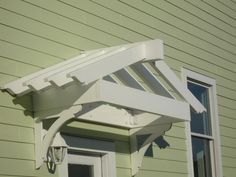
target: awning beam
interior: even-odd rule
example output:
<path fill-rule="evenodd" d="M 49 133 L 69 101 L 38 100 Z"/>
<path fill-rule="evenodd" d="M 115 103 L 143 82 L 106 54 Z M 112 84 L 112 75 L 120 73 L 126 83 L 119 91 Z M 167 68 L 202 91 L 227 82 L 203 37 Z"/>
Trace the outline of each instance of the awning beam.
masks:
<path fill-rule="evenodd" d="M 172 85 L 173 89 L 174 89 L 188 102 L 197 113 L 201 113 L 205 111 L 206 111 L 205 107 L 199 102 L 193 94 L 189 91 L 185 85 L 176 75 L 169 67 L 165 62 L 161 60 L 157 60 L 155 63 L 156 66 L 158 70 L 167 81 Z"/>

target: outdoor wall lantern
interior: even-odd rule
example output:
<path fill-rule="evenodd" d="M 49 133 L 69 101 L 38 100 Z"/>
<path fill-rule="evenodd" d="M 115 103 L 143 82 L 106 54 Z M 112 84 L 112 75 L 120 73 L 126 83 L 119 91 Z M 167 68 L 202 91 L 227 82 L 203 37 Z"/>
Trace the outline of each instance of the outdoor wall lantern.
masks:
<path fill-rule="evenodd" d="M 67 145 L 63 139 L 61 137 L 60 133 L 57 133 L 54 138 L 53 142 L 48 151 L 48 161 L 54 163 L 56 165 L 61 164 L 63 161 L 67 151 Z"/>

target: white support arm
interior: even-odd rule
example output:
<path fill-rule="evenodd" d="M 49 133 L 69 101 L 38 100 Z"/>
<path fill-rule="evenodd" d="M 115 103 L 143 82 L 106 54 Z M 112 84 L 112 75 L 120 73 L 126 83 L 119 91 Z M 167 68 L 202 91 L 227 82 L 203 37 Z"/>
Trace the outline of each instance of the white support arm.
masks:
<path fill-rule="evenodd" d="M 49 148 L 52 142 L 54 137 L 61 127 L 69 120 L 75 117 L 75 114 L 81 111 L 82 110 L 82 106 L 80 105 L 76 106 L 74 106 L 69 109 L 64 111 L 60 114 L 58 119 L 54 122 L 47 132 L 44 138 L 43 138 L 41 146 L 42 146 L 42 151 L 39 151 L 42 153 L 41 156 L 40 155 L 36 155 L 36 157 L 40 158 L 38 157 L 40 156 L 42 159 L 36 159 L 36 161 L 38 161 L 36 168 L 40 168 L 41 164 L 42 166 L 43 161 L 46 161 L 47 159 L 48 148 Z M 37 143 L 36 146 L 38 145 Z"/>
<path fill-rule="evenodd" d="M 168 66 L 163 60 L 157 60 L 155 63 L 157 68 L 165 79 L 169 82 L 178 93 L 190 104 L 197 113 L 201 113 L 207 110 L 205 108 L 196 98 L 185 86 L 175 74 Z"/>
<path fill-rule="evenodd" d="M 150 128 L 151 127 L 139 128 L 138 130 L 136 129 L 131 129 L 130 132 L 131 159 L 132 172 L 132 176 L 135 176 L 138 172 L 141 166 L 145 153 L 149 147 L 155 139 L 162 135 L 171 128 L 171 123 L 167 124 L 166 124 L 154 126 Z M 142 135 L 144 134 L 151 134 L 143 143 L 140 148 L 139 150 L 137 147 L 137 135 Z"/>

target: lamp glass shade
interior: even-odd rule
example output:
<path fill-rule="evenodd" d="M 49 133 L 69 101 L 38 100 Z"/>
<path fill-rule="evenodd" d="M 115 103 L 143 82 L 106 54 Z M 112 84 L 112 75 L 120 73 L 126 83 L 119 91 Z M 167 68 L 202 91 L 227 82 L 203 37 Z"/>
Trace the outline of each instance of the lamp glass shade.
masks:
<path fill-rule="evenodd" d="M 67 145 L 64 140 L 61 136 L 59 132 L 55 135 L 55 136 L 53 140 L 51 147 L 50 145 L 49 153 L 50 161 L 54 163 L 55 164 L 61 164 L 64 158 L 67 151 Z"/>
<path fill-rule="evenodd" d="M 55 164 L 60 164 L 62 163 L 66 153 L 67 147 L 63 146 L 52 146 L 51 145 L 49 154 L 51 161 Z"/>

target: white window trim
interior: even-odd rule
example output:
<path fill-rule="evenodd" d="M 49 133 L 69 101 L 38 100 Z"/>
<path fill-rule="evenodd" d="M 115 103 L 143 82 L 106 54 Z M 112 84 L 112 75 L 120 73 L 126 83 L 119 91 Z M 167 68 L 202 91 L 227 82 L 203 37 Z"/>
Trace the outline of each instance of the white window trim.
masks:
<path fill-rule="evenodd" d="M 93 176 L 96 177 L 102 177 L 101 160 L 102 162 L 101 157 L 95 156 L 87 156 L 76 154 L 68 154 L 68 163 L 70 164 L 74 164 L 87 165 L 92 166 L 93 170 L 92 169 L 93 173 Z"/>
<path fill-rule="evenodd" d="M 209 139 L 214 139 L 214 143 L 213 147 L 212 145 L 210 146 L 215 148 L 211 151 L 211 158 L 215 158 L 211 160 L 213 160 L 214 164 L 212 164 L 212 168 L 213 168 L 212 172 L 213 177 L 221 177 L 223 176 L 222 169 L 221 148 L 220 141 L 220 132 L 219 121 L 218 110 L 216 86 L 216 81 L 213 79 L 209 77 L 189 70 L 184 68 L 182 68 L 182 79 L 186 86 L 187 88 L 187 78 L 190 78 L 195 80 L 206 84 L 209 85 L 209 89 L 211 110 L 211 116 L 213 117 L 214 121 L 211 122 L 212 126 L 212 136 L 209 136 L 201 135 Z M 185 130 L 186 136 L 187 142 L 186 140 L 187 146 L 188 166 L 188 171 L 189 177 L 194 177 L 193 163 L 192 158 L 192 147 L 191 136 L 195 133 L 191 133 L 190 122 L 185 122 Z"/>
<path fill-rule="evenodd" d="M 105 177 L 116 177 L 116 171 L 115 150 L 115 146 L 113 142 L 103 141 L 91 139 L 83 138 L 72 136 L 62 135 L 64 136 L 62 136 L 68 146 L 68 150 L 71 150 L 83 153 L 96 154 L 101 156 L 102 169 L 102 176 Z M 63 161 L 58 167 L 59 177 L 67 177 L 68 175 L 68 152 L 67 152 Z"/>

